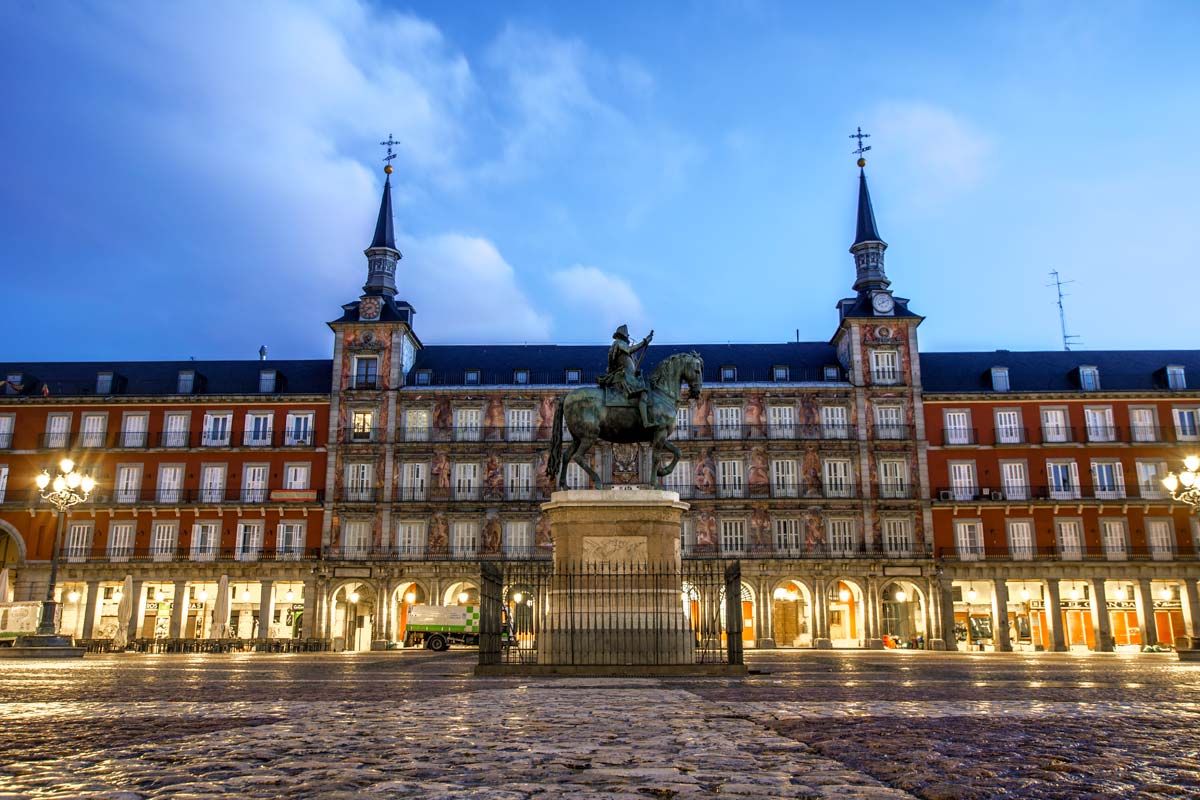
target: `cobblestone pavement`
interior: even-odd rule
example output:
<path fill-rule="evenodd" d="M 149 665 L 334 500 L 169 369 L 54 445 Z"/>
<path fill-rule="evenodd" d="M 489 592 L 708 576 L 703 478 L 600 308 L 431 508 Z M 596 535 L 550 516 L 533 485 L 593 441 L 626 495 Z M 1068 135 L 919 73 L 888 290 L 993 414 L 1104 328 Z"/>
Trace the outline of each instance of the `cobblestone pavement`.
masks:
<path fill-rule="evenodd" d="M 81 663 L 0 662 L 0 797 L 100 798 L 313 797 L 401 796 L 427 798 L 951 798 L 1200 797 L 1200 668 L 1163 657 L 776 652 L 748 654 L 753 674 L 745 679 L 477 679 L 469 676 L 472 652 L 289 656 L 90 656 Z"/>

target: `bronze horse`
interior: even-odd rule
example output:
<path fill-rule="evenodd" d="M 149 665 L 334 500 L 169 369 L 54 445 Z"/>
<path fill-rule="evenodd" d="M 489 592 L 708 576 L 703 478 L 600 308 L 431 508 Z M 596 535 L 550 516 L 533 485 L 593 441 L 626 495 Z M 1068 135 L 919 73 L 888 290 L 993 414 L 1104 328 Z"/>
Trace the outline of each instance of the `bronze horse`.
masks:
<path fill-rule="evenodd" d="M 674 354 L 663 360 L 654 370 L 649 380 L 649 426 L 643 426 L 637 405 L 606 406 L 604 388 L 582 388 L 571 391 L 557 401 L 546 473 L 561 488 L 565 486 L 568 466 L 573 460 L 590 476 L 596 488 L 604 488 L 601 478 L 584 458 L 597 441 L 620 443 L 651 443 L 655 485 L 659 485 L 660 479 L 673 471 L 682 453 L 669 439 L 675 428 L 681 383 L 688 383 L 690 399 L 698 399 L 702 390 L 703 361 L 697 352 Z M 564 419 L 573 439 L 564 458 L 562 429 Z M 665 448 L 672 456 L 669 464 L 659 467 L 659 455 Z"/>

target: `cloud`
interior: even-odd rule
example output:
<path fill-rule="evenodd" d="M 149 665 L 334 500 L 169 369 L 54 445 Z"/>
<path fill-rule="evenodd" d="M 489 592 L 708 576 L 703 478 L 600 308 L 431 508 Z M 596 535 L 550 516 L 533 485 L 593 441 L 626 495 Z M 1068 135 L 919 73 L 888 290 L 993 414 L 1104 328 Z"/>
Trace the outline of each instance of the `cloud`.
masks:
<path fill-rule="evenodd" d="M 967 120 L 947 109 L 920 102 L 883 104 L 873 115 L 873 128 L 881 133 L 881 142 L 886 141 L 886 152 L 898 162 L 896 166 L 909 174 L 905 185 L 913 191 L 911 199 L 923 205 L 934 206 L 940 205 L 977 186 L 985 175 L 992 143 L 987 136 L 973 127 Z"/>
<path fill-rule="evenodd" d="M 570 316 L 575 329 L 609 332 L 621 324 L 628 324 L 635 334 L 646 325 L 646 314 L 642 302 L 628 282 L 622 278 L 607 273 L 595 267 L 575 265 L 550 274 L 550 282 L 558 295 L 560 308 Z"/>
<path fill-rule="evenodd" d="M 414 327 L 426 342 L 455 343 L 549 341 L 551 325 L 549 316 L 536 310 L 519 286 L 515 271 L 491 242 L 483 238 L 456 234 L 445 234 L 422 239 L 404 239 L 401 247 L 405 254 L 397 273 L 400 295 L 412 303 L 418 312 Z"/>

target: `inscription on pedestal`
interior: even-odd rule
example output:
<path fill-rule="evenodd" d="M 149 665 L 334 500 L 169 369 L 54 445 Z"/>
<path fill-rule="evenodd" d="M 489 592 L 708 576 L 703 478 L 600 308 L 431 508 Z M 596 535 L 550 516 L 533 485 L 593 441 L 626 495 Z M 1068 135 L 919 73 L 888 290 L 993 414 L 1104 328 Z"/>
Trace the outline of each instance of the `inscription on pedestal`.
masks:
<path fill-rule="evenodd" d="M 587 565 L 604 564 L 646 564 L 648 559 L 647 537 L 633 536 L 584 536 L 581 541 L 582 547 L 582 563 Z"/>

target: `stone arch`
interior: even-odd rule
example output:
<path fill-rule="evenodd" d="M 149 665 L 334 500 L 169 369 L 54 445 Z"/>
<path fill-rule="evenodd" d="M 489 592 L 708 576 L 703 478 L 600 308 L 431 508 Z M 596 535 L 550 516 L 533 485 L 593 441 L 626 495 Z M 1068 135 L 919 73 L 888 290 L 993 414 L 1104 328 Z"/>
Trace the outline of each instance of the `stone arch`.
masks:
<path fill-rule="evenodd" d="M 349 578 L 338 581 L 330 587 L 327 614 L 329 637 L 336 645 L 340 639 L 344 651 L 369 651 L 374 627 L 380 611 L 380 585 L 367 579 L 359 578 Z M 350 597 L 352 592 L 358 592 L 358 602 L 351 602 Z"/>
<path fill-rule="evenodd" d="M 925 588 L 918 582 L 904 577 L 888 578 L 879 585 L 880 618 L 879 631 L 881 638 L 886 636 L 885 647 L 918 647 L 929 640 L 931 632 L 928 628 L 930 617 L 929 598 Z M 898 598 L 898 591 L 903 591 L 905 595 L 903 601 Z"/>
<path fill-rule="evenodd" d="M 16 528 L 5 520 L 0 520 L 0 567 L 23 565 L 27 558 L 27 548 L 25 540 Z M 7 543 L 2 540 L 6 538 L 11 541 L 15 551 L 15 559 L 7 562 Z"/>
<path fill-rule="evenodd" d="M 477 581 L 469 578 L 461 577 L 448 583 L 442 594 L 442 606 L 458 605 L 463 602 L 460 597 L 460 593 L 465 591 L 468 596 L 466 602 L 473 602 L 478 603 L 480 588 Z"/>
<path fill-rule="evenodd" d="M 771 627 L 770 636 L 779 647 L 812 647 L 816 624 L 815 589 L 811 581 L 801 578 L 785 578 L 773 579 L 768 585 L 769 592 L 767 600 L 771 605 L 770 623 Z"/>
<path fill-rule="evenodd" d="M 836 647 L 861 647 L 866 642 L 868 626 L 867 587 L 864 580 L 848 576 L 837 576 L 828 581 L 824 603 L 826 610 L 826 625 L 829 632 L 828 637 Z"/>

